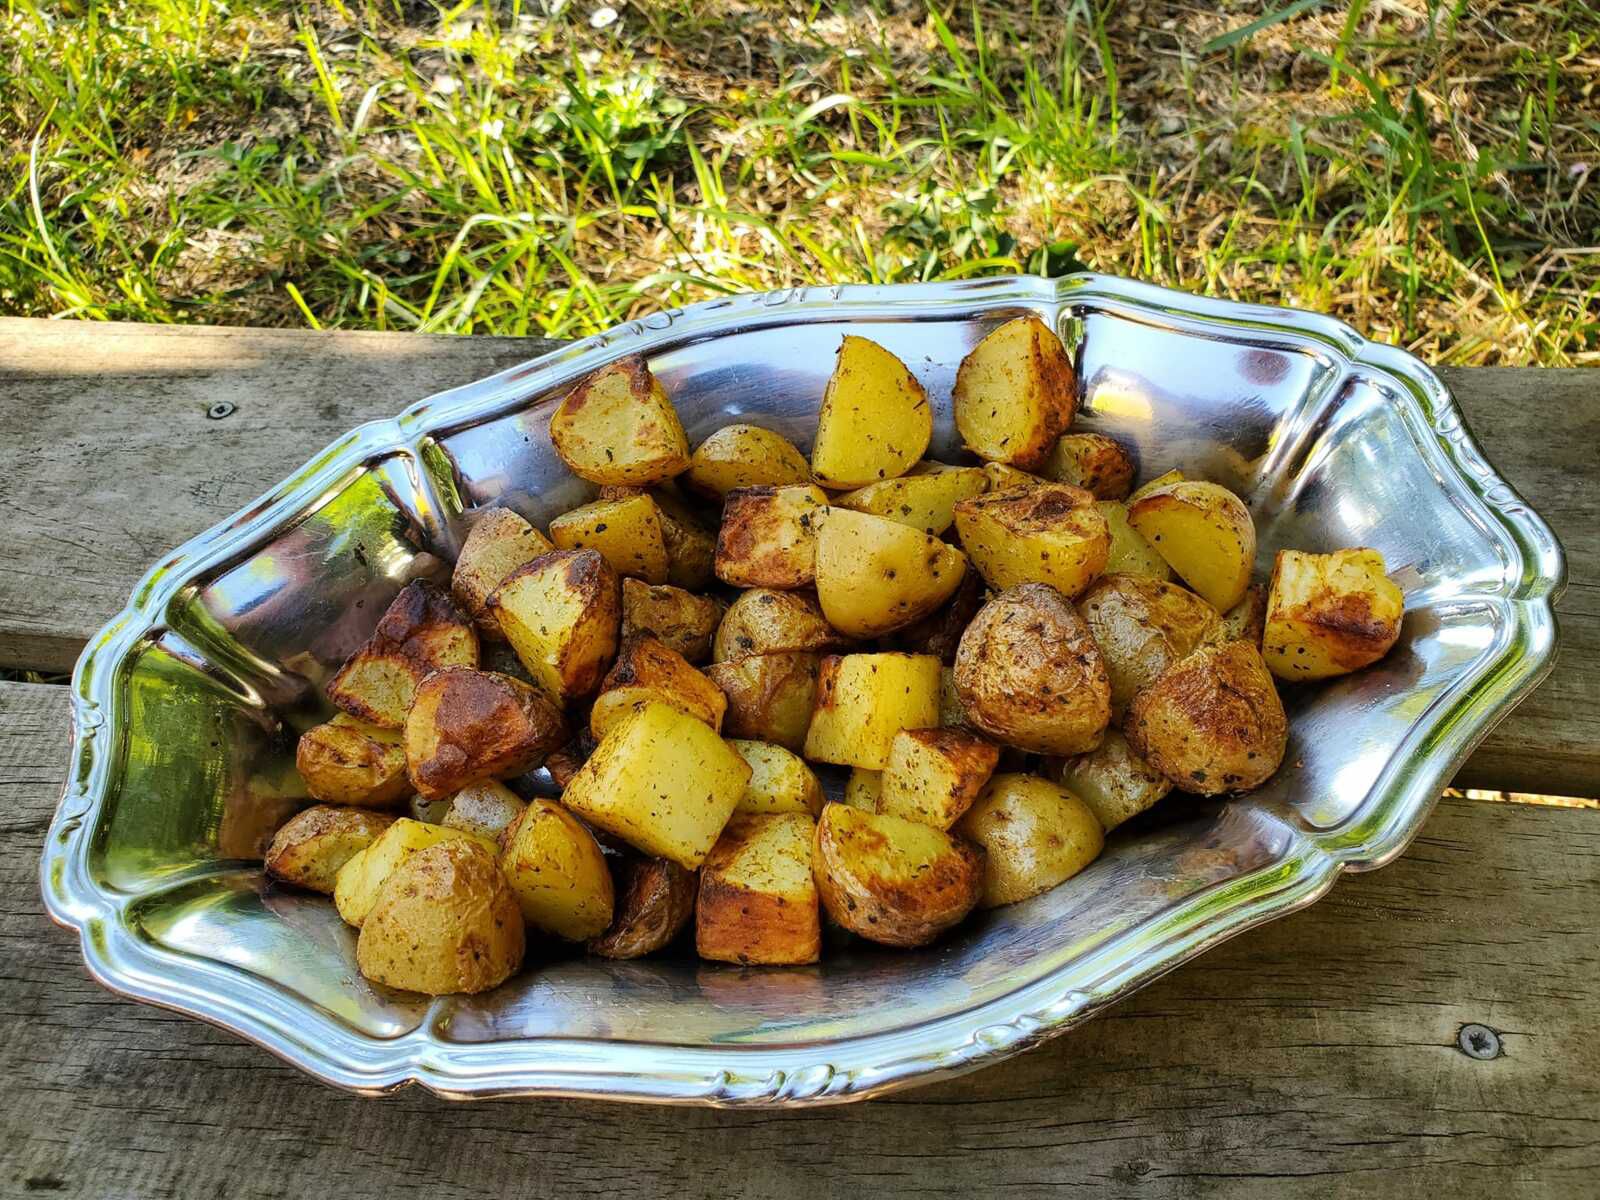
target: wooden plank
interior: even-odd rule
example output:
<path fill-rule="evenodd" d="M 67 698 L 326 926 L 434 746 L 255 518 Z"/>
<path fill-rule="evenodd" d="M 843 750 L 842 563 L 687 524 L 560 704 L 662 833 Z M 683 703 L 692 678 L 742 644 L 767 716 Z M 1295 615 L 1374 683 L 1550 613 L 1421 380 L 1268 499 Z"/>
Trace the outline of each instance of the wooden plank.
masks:
<path fill-rule="evenodd" d="M 121 606 L 136 579 L 162 553 L 242 506 L 349 427 L 395 411 L 424 394 L 471 380 L 539 353 L 552 344 L 538 339 L 457 338 L 414 335 L 116 325 L 0 319 L 0 424 L 13 451 L 0 487 L 0 665 L 66 672 L 90 635 Z M 1600 571 L 1600 479 L 1592 450 L 1600 436 L 1600 372 L 1457 369 L 1444 372 L 1494 462 L 1555 527 L 1568 548 L 1572 581 L 1561 608 L 1564 653 L 1551 680 L 1487 741 L 1456 782 L 1465 786 L 1578 795 L 1600 792 Z M 237 406 L 231 417 L 208 421 L 205 410 L 218 401 Z"/>
<path fill-rule="evenodd" d="M 1315 907 L 1239 937 L 1062 1039 L 975 1075 L 847 1108 L 776 1114 L 545 1101 L 447 1105 L 413 1089 L 383 1102 L 353 1099 L 311 1082 L 260 1051 L 206 1026 L 109 997 L 86 978 L 70 938 L 46 929 L 37 893 L 35 856 L 59 788 L 65 746 L 64 697 L 59 688 L 0 684 L 0 826 L 20 852 L 0 858 L 0 1010 L 8 1028 L 0 1058 L 9 1093 L 0 1111 L 0 1193 L 51 1192 L 62 1197 L 227 1195 L 238 1200 L 331 1191 L 349 1199 L 521 1194 L 815 1197 L 865 1182 L 876 1195 L 1139 1196 L 1282 1196 L 1420 1197 L 1573 1196 L 1590 1187 L 1600 1158 L 1600 1044 L 1590 1027 L 1600 996 L 1594 929 L 1600 910 L 1600 823 L 1593 812 L 1445 801 L 1407 855 L 1385 870 L 1347 879 Z M 1501 1033 L 1503 1056 L 1479 1062 L 1456 1048 L 1459 1027 L 1480 1022 Z"/>

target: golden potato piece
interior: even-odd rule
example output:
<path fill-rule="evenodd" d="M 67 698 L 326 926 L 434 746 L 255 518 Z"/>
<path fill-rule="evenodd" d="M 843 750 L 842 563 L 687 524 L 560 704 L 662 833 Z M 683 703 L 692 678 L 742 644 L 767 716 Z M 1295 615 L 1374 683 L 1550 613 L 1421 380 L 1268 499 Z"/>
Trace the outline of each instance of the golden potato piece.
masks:
<path fill-rule="evenodd" d="M 331 804 L 375 808 L 390 807 L 405 799 L 411 791 L 405 768 L 405 755 L 400 733 L 339 713 L 327 722 L 307 730 L 298 741 L 295 763 L 311 798 Z"/>
<path fill-rule="evenodd" d="M 1268 594 L 1267 589 L 1260 584 L 1252 584 L 1238 604 L 1222 615 L 1221 624 L 1224 640 L 1242 640 L 1260 646 L 1263 640 Z M 1270 656 L 1267 665 L 1272 668 Z"/>
<path fill-rule="evenodd" d="M 1148 495 L 1171 484 L 1184 481 L 1185 477 L 1180 469 L 1172 469 L 1155 477 L 1139 487 L 1127 497 L 1126 502 L 1129 506 Z"/>
<path fill-rule="evenodd" d="M 750 779 L 736 809 L 739 813 L 804 813 L 815 818 L 824 803 L 822 788 L 814 772 L 797 754 L 776 744 L 747 739 L 730 739 L 728 743 L 752 769 Z"/>
<path fill-rule="evenodd" d="M 805 457 L 788 439 L 771 430 L 748 424 L 731 424 L 714 432 L 694 452 L 686 479 L 690 487 L 703 494 L 721 499 L 733 490 L 761 486 L 780 487 L 811 482 L 810 466 Z"/>
<path fill-rule="evenodd" d="M 1083 755 L 1063 760 L 1055 776 L 1056 781 L 1088 805 L 1106 832 L 1152 807 L 1171 790 L 1172 782 L 1133 752 L 1125 737 L 1118 729 L 1108 729 L 1100 747 Z"/>
<path fill-rule="evenodd" d="M 1007 590 L 988 602 L 977 614 L 961 641 L 954 666 L 956 689 L 969 726 L 1013 747 L 1038 753 L 1065 755 L 1084 752 L 1097 745 L 1111 717 L 1110 688 L 1103 657 L 1081 616 L 1068 600 L 1048 585 L 1034 583 Z"/>
<path fill-rule="evenodd" d="M 830 625 L 851 637 L 875 637 L 906 627 L 933 613 L 953 594 L 966 572 L 967 564 L 963 553 L 934 537 L 888 519 L 847 509 L 831 507 L 819 510 L 815 563 L 817 594 L 824 615 Z"/>
<path fill-rule="evenodd" d="M 1132 750 L 1184 791 L 1206 795 L 1246 791 L 1261 785 L 1279 768 L 1287 746 L 1287 719 L 1271 675 L 1255 646 L 1237 641 L 1206 645 L 1172 666 L 1133 699 L 1123 728 Z"/>
<path fill-rule="evenodd" d="M 1082 597 L 1077 605 L 1104 659 L 1110 685 L 1113 714 L 1120 715 L 1136 693 L 1154 681 L 1168 666 L 1191 653 L 1198 645 L 1221 638 L 1221 622 L 1216 610 L 1199 597 L 1181 587 L 1139 575 L 1123 574 L 1102 576 Z"/>
<path fill-rule="evenodd" d="M 815 531 L 812 518 L 827 504 L 825 493 L 811 484 L 782 487 L 754 487 L 736 490 L 727 494 L 715 555 L 715 575 L 732 586 L 789 589 L 809 586 L 815 578 Z"/>
<path fill-rule="evenodd" d="M 554 518 L 549 525 L 551 539 L 560 550 L 592 549 L 599 552 L 618 575 L 636 577 L 654 584 L 666 583 L 669 571 L 669 562 L 657 506 L 648 496 L 638 495 L 623 499 L 595 501 Z"/>
<path fill-rule="evenodd" d="M 821 660 L 815 703 L 805 741 L 804 755 L 807 759 L 881 770 L 886 766 L 894 737 L 901 729 L 932 728 L 938 724 L 939 660 L 931 656 L 896 653 L 832 655 Z"/>
<path fill-rule="evenodd" d="M 835 923 L 869 940 L 892 946 L 911 947 L 925 945 L 969 915 L 981 895 L 984 875 L 984 852 L 934 827 L 899 817 L 870 813 L 849 805 L 829 803 L 818 820 L 813 845 L 813 872 L 821 902 Z"/>
<path fill-rule="evenodd" d="M 508 676 L 459 667 L 431 674 L 421 685 L 405 725 L 405 744 L 408 775 L 417 793 L 427 799 L 443 799 L 480 780 L 510 777 L 540 766 L 547 754 L 565 744 L 569 735 L 560 710 L 538 689 Z"/>
<path fill-rule="evenodd" d="M 1110 548 L 1109 528 L 1089 492 L 1065 485 L 1053 484 L 1027 490 L 983 496 L 961 502 L 956 508 L 956 526 L 963 546 L 988 585 L 998 591 L 1025 583 L 1047 583 L 1069 597 L 1079 595 L 1105 568 Z"/>
<path fill-rule="evenodd" d="M 1136 471 L 1134 462 L 1129 452 L 1113 439 L 1097 433 L 1080 432 L 1064 434 L 1053 446 L 1040 472 L 1048 479 L 1086 489 L 1098 500 L 1121 500 L 1129 495 Z"/>
<path fill-rule="evenodd" d="M 710 665 L 704 673 L 724 692 L 728 702 L 723 729 L 728 736 L 772 742 L 791 750 L 798 750 L 804 745 L 816 697 L 819 671 L 819 655 L 805 651 L 753 655 Z"/>
<path fill-rule="evenodd" d="M 716 534 L 705 526 L 677 493 L 663 486 L 652 491 L 651 496 L 656 504 L 668 561 L 667 583 L 695 592 L 713 584 Z"/>
<path fill-rule="evenodd" d="M 932 408 L 920 383 L 900 359 L 881 345 L 861 337 L 846 335 L 841 342 L 834 371 L 824 391 L 811 458 L 812 473 L 820 484 L 836 489 L 853 488 L 904 474 L 925 453 L 932 436 Z"/>
<path fill-rule="evenodd" d="M 506 882 L 489 850 L 476 843 L 458 841 L 429 846 L 406 859 L 386 878 L 357 940 L 357 965 L 364 977 L 385 985 L 431 995 L 481 992 L 499 985 L 520 967 L 525 950 L 523 923 Z"/>
<path fill-rule="evenodd" d="M 982 468 L 949 465 L 930 461 L 917 464 L 905 475 L 872 483 L 833 498 L 832 505 L 886 518 L 930 535 L 942 535 L 953 522 L 955 505 L 962 500 L 985 493 L 989 488 L 989 481 Z"/>
<path fill-rule="evenodd" d="M 1005 464 L 996 462 L 987 462 L 982 466 L 988 485 L 987 492 L 993 494 L 1021 490 L 1027 490 L 1048 485 L 1049 481 L 1041 477 Z"/>
<path fill-rule="evenodd" d="M 1126 505 L 1119 501 L 1095 501 L 1095 507 L 1106 521 L 1109 543 L 1105 574 L 1139 574 L 1163 581 L 1171 580 L 1173 576 L 1168 564 L 1141 535 L 1134 530 L 1128 518 Z"/>
<path fill-rule="evenodd" d="M 743 591 L 729 607 L 717 631 L 713 651 L 714 661 L 723 662 L 758 654 L 832 649 L 844 646 L 848 640 L 828 623 L 816 598 L 806 592 L 788 592 L 765 588 Z"/>
<path fill-rule="evenodd" d="M 1322 679 L 1358 670 L 1382 658 L 1398 639 L 1404 612 L 1404 594 L 1389 577 L 1379 551 L 1358 547 L 1323 555 L 1281 550 L 1275 560 L 1261 641 L 1267 666 L 1277 677 L 1293 682 Z"/>
<path fill-rule="evenodd" d="M 560 404 L 550 421 L 550 436 L 558 455 L 573 473 L 596 484 L 647 485 L 686 471 L 690 462 L 687 438 L 671 401 L 641 356 L 628 356 L 588 376 Z"/>
<path fill-rule="evenodd" d="M 444 841 L 469 840 L 493 850 L 493 842 L 474 833 L 401 817 L 389 824 L 369 846 L 348 858 L 335 877 L 334 895 L 335 905 L 342 919 L 353 926 L 360 927 L 375 903 L 382 885 L 402 861 L 419 851 Z"/>
<path fill-rule="evenodd" d="M 275 878 L 314 891 L 331 895 L 339 872 L 346 862 L 372 844 L 395 818 L 366 810 L 317 805 L 298 814 L 277 831 L 265 855 L 265 871 Z"/>
<path fill-rule="evenodd" d="M 975 734 L 961 729 L 939 728 L 900 731 L 894 738 L 882 776 L 878 812 L 920 821 L 946 831 L 956 823 L 980 794 L 999 762 L 1000 748 Z"/>
<path fill-rule="evenodd" d="M 752 770 L 709 726 L 667 705 L 648 702 L 613 727 L 564 791 L 563 802 L 584 820 L 620 838 L 647 855 L 671 859 L 690 870 L 699 867 L 744 793 Z"/>
<path fill-rule="evenodd" d="M 692 663 L 704 662 L 711 657 L 714 637 L 723 619 L 724 606 L 714 598 L 696 595 L 672 585 L 653 586 L 636 579 L 623 579 L 621 592 L 622 614 L 621 636 L 625 640 L 632 636 L 650 635 Z"/>
<path fill-rule="evenodd" d="M 504 641 L 498 621 L 488 607 L 489 597 L 512 572 L 555 548 L 553 543 L 518 514 L 503 506 L 485 510 L 474 523 L 463 545 L 455 566 L 452 581 L 452 592 L 461 609 L 473 618 L 481 638 Z"/>
<path fill-rule="evenodd" d="M 1226 488 L 1207 482 L 1183 481 L 1146 491 L 1129 506 L 1129 524 L 1157 551 L 1186 584 L 1220 612 L 1229 610 L 1243 598 L 1254 568 L 1256 536 L 1252 518 L 1242 501 Z"/>
<path fill-rule="evenodd" d="M 847 780 L 843 797 L 843 803 L 869 812 L 877 812 L 881 797 L 883 772 L 857 767 L 853 767 Z"/>
<path fill-rule="evenodd" d="M 700 720 L 714 730 L 720 730 L 727 701 L 721 690 L 705 675 L 691 666 L 681 655 L 653 637 L 644 634 L 624 642 L 592 708 L 589 725 L 593 736 L 599 741 L 618 722 L 647 701 L 666 704 Z"/>
<path fill-rule="evenodd" d="M 735 814 L 701 867 L 696 910 L 696 949 L 702 959 L 743 964 L 784 965 L 816 962 L 820 958 L 821 930 L 817 890 L 812 874 L 811 849 L 814 821 L 808 813 Z"/>
<path fill-rule="evenodd" d="M 490 605 L 522 663 L 542 688 L 563 703 L 589 695 L 597 688 L 617 648 L 621 616 L 620 586 L 616 573 L 596 550 L 554 551 L 515 571 L 491 597 Z"/>
<path fill-rule="evenodd" d="M 446 827 L 465 830 L 498 842 L 504 832 L 520 818 L 527 804 L 502 783 L 486 780 L 466 786 L 453 796 L 439 822 Z"/>
<path fill-rule="evenodd" d="M 402 728 L 418 684 L 432 671 L 452 666 L 477 667 L 479 659 L 479 642 L 472 622 L 457 609 L 443 589 L 425 581 L 416 581 L 404 587 L 386 611 L 371 638 L 348 659 L 327 685 L 327 696 L 338 707 L 353 716 L 387 729 Z"/>
<path fill-rule="evenodd" d="M 1059 337 L 1039 318 L 1030 314 L 1010 320 L 990 333 L 961 361 L 953 391 L 955 423 L 967 447 L 984 459 L 1033 471 L 1045 464 L 1053 444 L 1071 424 L 1077 408 L 1076 381 L 1069 356 Z"/>
<path fill-rule="evenodd" d="M 1025 774 L 997 774 L 957 827 L 960 833 L 982 847 L 986 853 L 981 905 L 990 908 L 1018 902 L 1049 890 L 1084 869 L 1102 852 L 1105 834 L 1095 815 L 1083 801 L 1057 784 Z"/>
<path fill-rule="evenodd" d="M 533 799 L 505 833 L 499 863 L 525 921 L 538 930 L 568 940 L 583 940 L 600 935 L 610 926 L 613 915 L 613 881 L 602 850 L 591 832 L 562 806 L 543 799 Z"/>
<path fill-rule="evenodd" d="M 669 946 L 693 916 L 698 887 L 697 875 L 666 859 L 625 857 L 616 862 L 614 917 L 607 930 L 587 944 L 588 953 L 611 959 L 634 959 Z"/>

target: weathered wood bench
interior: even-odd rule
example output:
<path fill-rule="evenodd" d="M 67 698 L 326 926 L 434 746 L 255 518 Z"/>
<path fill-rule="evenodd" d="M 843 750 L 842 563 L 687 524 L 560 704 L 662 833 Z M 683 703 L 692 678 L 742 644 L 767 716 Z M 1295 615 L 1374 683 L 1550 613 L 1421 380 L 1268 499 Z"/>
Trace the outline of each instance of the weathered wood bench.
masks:
<path fill-rule="evenodd" d="M 275 1197 L 324 1189 L 351 1197 L 630 1194 L 815 1196 L 855 1181 L 883 1194 L 1281 1195 L 1292 1180 L 1310 1195 L 1576 1195 L 1592 1188 L 1600 1156 L 1600 1042 L 1590 1024 L 1600 1006 L 1600 811 L 1446 798 L 1407 855 L 1386 870 L 1346 880 L 1313 908 L 1237 939 L 1068 1036 L 978 1075 L 856 1106 L 791 1114 L 734 1113 L 549 1101 L 451 1106 L 414 1090 L 380 1103 L 335 1094 L 222 1032 L 108 995 L 85 976 L 73 940 L 47 926 L 35 879 L 40 844 L 62 785 L 68 728 L 61 686 L 0 682 L 0 822 L 10 852 L 0 857 L 0 1067 L 10 1087 L 0 1120 L 0 1194 Z M 539 353 L 540 340 L 187 329 L 0 320 L 0 667 L 62 673 L 160 553 L 242 506 L 349 426 Z M 1488 456 L 1554 526 L 1568 549 L 1572 581 L 1562 605 L 1562 656 L 1554 674 L 1472 757 L 1457 785 L 1584 796 L 1600 790 L 1600 371 L 1445 370 Z M 1478 1059 L 1457 1046 L 1468 1022 L 1497 1031 L 1499 1055 Z"/>

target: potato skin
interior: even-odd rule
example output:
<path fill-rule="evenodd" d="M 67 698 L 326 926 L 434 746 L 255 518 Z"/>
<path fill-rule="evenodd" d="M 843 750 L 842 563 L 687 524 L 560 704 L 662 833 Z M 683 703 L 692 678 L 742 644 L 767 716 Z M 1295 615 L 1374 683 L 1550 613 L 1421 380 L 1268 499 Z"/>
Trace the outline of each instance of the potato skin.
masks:
<path fill-rule="evenodd" d="M 501 836 L 500 866 L 525 921 L 536 929 L 568 940 L 581 941 L 600 934 L 612 924 L 614 896 L 612 876 L 595 836 L 562 806 L 543 799 L 533 799 Z"/>
<path fill-rule="evenodd" d="M 690 462 L 687 438 L 673 405 L 641 356 L 633 355 L 619 360 L 589 375 L 560 404 L 550 421 L 550 437 L 558 455 L 574 474 L 601 485 L 647 485 L 686 471 Z"/>
<path fill-rule="evenodd" d="M 1235 641 L 1206 645 L 1173 665 L 1133 699 L 1123 726 L 1131 749 L 1183 790 L 1207 796 L 1246 791 L 1262 785 L 1278 768 L 1286 751 L 1288 726 L 1282 703 L 1259 651 L 1247 642 Z"/>
<path fill-rule="evenodd" d="M 1089 806 L 1106 832 L 1152 807 L 1170 792 L 1173 783 L 1133 751 L 1120 729 L 1110 728 L 1100 747 L 1085 754 L 1061 761 L 1053 774 L 1055 780 Z"/>
<path fill-rule="evenodd" d="M 589 953 L 609 959 L 635 959 L 662 949 L 673 941 L 693 917 L 698 889 L 698 875 L 666 859 L 627 856 L 618 860 L 614 882 L 615 896 L 614 915 L 609 928 L 586 944 Z"/>
<path fill-rule="evenodd" d="M 734 814 L 701 867 L 696 910 L 696 950 L 702 959 L 742 964 L 783 965 L 813 963 L 821 957 L 821 929 L 817 889 L 812 870 L 811 851 L 814 823 L 809 813 Z"/>
<path fill-rule="evenodd" d="M 968 722 L 977 730 L 1020 750 L 1061 755 L 1081 753 L 1097 745 L 1110 719 L 1110 687 L 1103 656 L 1077 610 L 1055 588 L 1035 583 L 1009 589 L 988 602 L 978 613 L 961 639 L 954 666 L 956 689 Z"/>
<path fill-rule="evenodd" d="M 768 741 L 797 752 L 804 745 L 815 702 L 820 671 L 818 654 L 806 652 L 787 652 L 751 655 L 707 666 L 705 674 L 722 690 L 728 702 L 722 731 L 729 737 Z"/>
<path fill-rule="evenodd" d="M 986 850 L 982 907 L 991 908 L 1018 902 L 1053 888 L 1088 866 L 1101 853 L 1105 837 L 1098 819 L 1084 802 L 1057 784 L 1025 774 L 996 774 L 958 826 L 958 831 Z"/>
<path fill-rule="evenodd" d="M 1256 549 L 1256 532 L 1248 509 L 1236 495 L 1217 484 L 1197 481 L 1178 481 L 1154 488 L 1147 486 L 1129 503 L 1129 523 L 1164 559 L 1183 582 L 1220 612 L 1229 610 L 1243 598 L 1253 572 Z"/>
<path fill-rule="evenodd" d="M 452 666 L 476 667 L 479 661 L 479 643 L 474 626 L 440 587 L 420 579 L 404 587 L 385 612 L 371 638 L 348 659 L 326 686 L 327 697 L 338 707 L 353 716 L 386 728 L 401 729 L 417 686 L 430 671 Z"/>
<path fill-rule="evenodd" d="M 621 619 L 620 583 L 616 574 L 603 557 L 595 550 L 553 551 L 514 571 L 488 601 L 523 665 L 545 690 L 562 702 L 589 695 L 597 688 L 617 648 Z"/>
<path fill-rule="evenodd" d="M 755 486 L 782 486 L 811 483 L 810 466 L 806 458 L 787 438 L 771 430 L 748 424 L 731 424 L 723 427 L 706 438 L 694 452 L 686 479 L 690 487 L 703 494 L 721 499 L 733 490 Z"/>
<path fill-rule="evenodd" d="M 1077 408 L 1076 380 L 1070 359 L 1058 335 L 1036 316 L 1029 314 L 1003 324 L 987 335 L 961 362 L 953 391 L 955 422 L 966 446 L 982 458 L 1031 471 L 1043 466 L 1054 443 L 1070 427 Z"/>
<path fill-rule="evenodd" d="M 1216 610 L 1198 596 L 1179 586 L 1135 574 L 1102 576 L 1081 598 L 1077 605 L 1106 663 L 1113 713 L 1120 716 L 1137 693 L 1156 679 L 1168 666 L 1191 653 L 1199 645 L 1221 638 L 1221 622 Z"/>
<path fill-rule="evenodd" d="M 666 703 L 720 731 L 728 699 L 711 679 L 687 663 L 683 656 L 650 635 L 638 635 L 624 642 L 591 710 L 589 729 L 598 741 L 617 722 L 646 700 Z"/>
<path fill-rule="evenodd" d="M 736 587 L 799 588 L 811 585 L 815 577 L 815 514 L 826 506 L 827 498 L 820 488 L 809 485 L 752 487 L 731 491 L 726 498 L 715 554 L 716 578 Z"/>
<path fill-rule="evenodd" d="M 831 506 L 820 511 L 815 560 L 817 595 L 828 623 L 850 637 L 877 637 L 911 625 L 935 611 L 958 587 L 968 568 L 962 552 L 921 531 L 879 516 Z"/>
<path fill-rule="evenodd" d="M 901 476 L 923 457 L 932 436 L 932 410 L 923 387 L 902 361 L 885 347 L 860 336 L 845 335 L 839 347 L 835 368 L 824 390 L 811 459 L 811 470 L 818 482 L 835 489 L 858 488 L 879 480 Z"/>
<path fill-rule="evenodd" d="M 1098 500 L 1122 500 L 1129 495 L 1136 472 L 1134 461 L 1128 451 L 1113 439 L 1097 433 L 1077 432 L 1063 435 L 1054 445 L 1041 471 L 1045 478 L 1086 489 Z"/>
<path fill-rule="evenodd" d="M 399 817 L 390 823 L 369 846 L 348 858 L 336 875 L 333 895 L 340 918 L 358 928 L 364 923 L 389 875 L 411 856 L 437 843 L 448 841 L 472 841 L 493 851 L 494 842 L 472 832 Z"/>
<path fill-rule="evenodd" d="M 462 546 L 452 577 L 452 593 L 462 610 L 472 617 L 481 639 L 501 642 L 505 640 L 497 619 L 488 607 L 488 598 L 514 570 L 555 549 L 552 542 L 518 514 L 506 507 L 493 507 L 484 511 L 477 517 Z"/>
<path fill-rule="evenodd" d="M 1050 482 L 1042 477 L 1003 463 L 995 462 L 985 462 L 982 469 L 988 482 L 987 494 L 997 494 L 1020 490 L 1026 490 L 1046 485 Z"/>
<path fill-rule="evenodd" d="M 300 812 L 277 831 L 265 855 L 265 870 L 273 877 L 309 890 L 332 895 L 338 872 L 349 859 L 369 846 L 394 821 L 393 817 L 361 809 L 318 805 Z"/>
<path fill-rule="evenodd" d="M 927 944 L 970 914 L 981 894 L 985 863 L 982 850 L 934 828 L 898 817 L 869 813 L 850 805 L 828 804 L 818 821 L 813 842 L 813 871 L 821 903 L 835 923 L 867 939 L 890 946 L 913 947 Z"/>
<path fill-rule="evenodd" d="M 458 841 L 435 844 L 407 858 L 385 881 L 357 939 L 357 965 L 364 977 L 386 985 L 431 995 L 483 992 L 500 984 L 520 966 L 526 948 L 522 917 L 491 852 L 477 843 Z"/>
<path fill-rule="evenodd" d="M 729 607 L 717 632 L 713 648 L 714 661 L 730 661 L 752 655 L 797 651 L 818 651 L 844 647 L 849 640 L 827 622 L 817 599 L 811 593 L 755 588 L 741 592 Z"/>
<path fill-rule="evenodd" d="M 416 792 L 425 799 L 443 799 L 480 780 L 513 776 L 537 767 L 548 753 L 566 743 L 569 735 L 560 710 L 538 689 L 507 676 L 463 668 L 455 668 L 431 674 L 420 687 L 406 723 L 405 739 L 408 775 Z"/>
<path fill-rule="evenodd" d="M 711 657 L 714 636 L 724 616 L 724 606 L 713 597 L 695 595 L 674 585 L 653 586 L 637 579 L 623 579 L 621 586 L 622 617 L 621 634 L 623 639 L 644 634 L 654 637 L 692 663 L 703 663 Z"/>
<path fill-rule="evenodd" d="M 1265 661 L 1276 676 L 1291 682 L 1323 679 L 1361 669 L 1383 657 L 1398 639 L 1404 612 L 1404 595 L 1387 575 L 1384 562 L 1378 551 L 1359 547 L 1322 555 L 1281 550 L 1276 557 L 1261 639 Z"/>
<path fill-rule="evenodd" d="M 654 584 L 666 584 L 669 572 L 669 560 L 659 511 L 650 496 L 640 494 L 620 499 L 598 500 L 571 510 L 553 519 L 549 526 L 551 539 L 560 550 L 592 549 L 599 552 L 619 576 L 633 576 Z"/>
<path fill-rule="evenodd" d="M 405 750 L 397 732 L 340 713 L 328 722 L 309 729 L 298 740 L 295 765 L 311 797 L 324 803 L 372 808 L 394 807 L 412 792 L 405 768 Z"/>
<path fill-rule="evenodd" d="M 1069 597 L 1079 595 L 1105 568 L 1110 548 L 1110 531 L 1090 492 L 1063 484 L 1046 484 L 1035 488 L 977 497 L 957 504 L 955 520 L 961 543 L 990 587 L 999 590 L 1031 582 L 1049 584 Z"/>

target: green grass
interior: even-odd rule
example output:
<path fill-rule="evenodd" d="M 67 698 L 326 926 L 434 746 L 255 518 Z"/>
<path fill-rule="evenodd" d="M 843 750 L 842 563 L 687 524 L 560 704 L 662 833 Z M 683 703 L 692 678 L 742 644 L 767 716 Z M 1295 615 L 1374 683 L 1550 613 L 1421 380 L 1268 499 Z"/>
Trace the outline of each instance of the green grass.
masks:
<path fill-rule="evenodd" d="M 1221 296 L 1322 309 L 1439 362 L 1600 364 L 1600 14 L 1589 2 L 1305 5 L 1246 34 L 1263 5 L 813 3 L 656 0 L 594 27 L 595 0 L 578 5 L 259 0 L 9 1 L 0 40 L 0 310 L 105 319 L 580 335 L 650 309 L 732 292 L 838 280 L 899 281 L 1092 268 Z"/>

